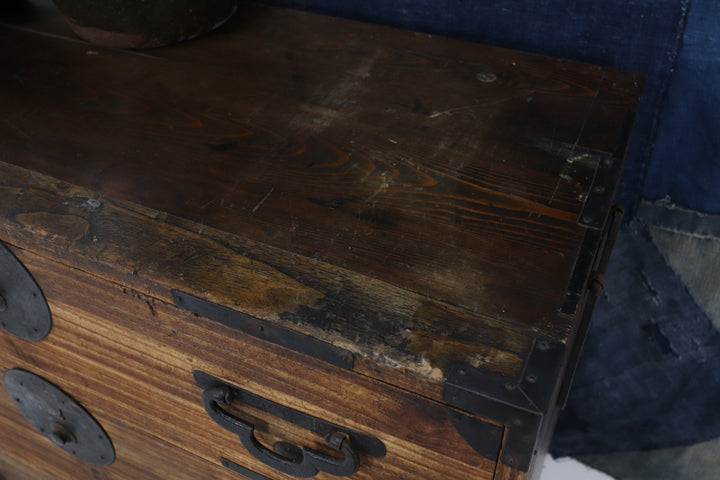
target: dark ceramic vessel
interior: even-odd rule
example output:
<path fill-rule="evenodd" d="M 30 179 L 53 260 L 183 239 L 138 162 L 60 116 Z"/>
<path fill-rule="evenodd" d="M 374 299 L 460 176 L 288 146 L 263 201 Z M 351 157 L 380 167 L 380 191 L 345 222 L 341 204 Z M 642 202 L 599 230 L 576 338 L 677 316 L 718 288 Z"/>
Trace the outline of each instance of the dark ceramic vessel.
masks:
<path fill-rule="evenodd" d="M 96 44 L 118 48 L 151 48 L 178 42 L 196 37 L 220 26 L 236 12 L 238 0 L 54 0 L 75 33 L 82 38 Z"/>

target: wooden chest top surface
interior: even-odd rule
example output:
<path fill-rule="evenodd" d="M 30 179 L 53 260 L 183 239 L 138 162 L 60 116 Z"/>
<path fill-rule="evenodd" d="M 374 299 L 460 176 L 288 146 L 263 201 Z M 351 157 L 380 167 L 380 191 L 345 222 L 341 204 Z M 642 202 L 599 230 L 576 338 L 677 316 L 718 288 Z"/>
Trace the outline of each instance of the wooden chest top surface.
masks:
<path fill-rule="evenodd" d="M 534 338 L 541 334 L 566 342 L 584 294 L 570 291 L 573 281 L 583 286 L 591 264 L 579 262 L 584 249 L 597 250 L 600 239 L 587 241 L 587 232 L 601 230 L 613 199 L 629 126 L 643 82 L 640 76 L 588 65 L 282 9 L 246 4 L 234 20 L 212 35 L 176 46 L 141 52 L 105 50 L 74 40 L 53 14 L 0 27 L 2 121 L 0 127 L 1 197 L 4 240 L 20 244 L 40 234 L 43 246 L 71 263 L 167 297 L 169 289 L 179 289 L 317 338 L 364 358 L 375 358 L 441 383 L 452 360 L 473 361 L 510 376 L 518 372 Z"/>

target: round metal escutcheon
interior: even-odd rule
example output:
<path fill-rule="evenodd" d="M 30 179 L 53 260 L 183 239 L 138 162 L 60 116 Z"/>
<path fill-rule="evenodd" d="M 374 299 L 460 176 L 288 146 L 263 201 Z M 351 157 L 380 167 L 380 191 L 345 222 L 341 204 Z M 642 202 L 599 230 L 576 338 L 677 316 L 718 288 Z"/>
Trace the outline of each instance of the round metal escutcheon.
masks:
<path fill-rule="evenodd" d="M 52 319 L 50 311 L 44 296 L 38 285 L 25 267 L 4 245 L 0 244 L 0 329 L 25 340 L 35 341 L 43 339 L 50 333 L 52 326 Z"/>
<path fill-rule="evenodd" d="M 17 368 L 6 372 L 4 376 L 5 387 L 8 394 L 25 418 L 41 433 L 61 449 L 88 463 L 101 466 L 113 463 L 115 459 L 115 452 L 111 441 L 103 429 L 87 411 L 63 391 L 43 378 L 28 371 Z"/>

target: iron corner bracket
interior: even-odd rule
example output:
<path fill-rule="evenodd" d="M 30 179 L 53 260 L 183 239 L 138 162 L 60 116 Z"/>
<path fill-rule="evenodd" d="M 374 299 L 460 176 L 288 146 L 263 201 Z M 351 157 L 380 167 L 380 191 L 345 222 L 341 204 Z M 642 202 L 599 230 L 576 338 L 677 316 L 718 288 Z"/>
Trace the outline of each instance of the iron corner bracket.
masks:
<path fill-rule="evenodd" d="M 548 419 L 553 416 L 558 408 L 556 398 L 563 371 L 566 348 L 565 344 L 549 337 L 541 336 L 535 339 L 523 367 L 521 375 L 516 378 L 511 378 L 477 368 L 464 363 L 456 363 L 451 366 L 444 388 L 443 399 L 450 406 L 507 426 L 499 460 L 504 464 L 518 470 L 529 472 L 536 454 L 538 443 L 544 431 L 552 426 Z"/>
<path fill-rule="evenodd" d="M 598 164 L 597 168 L 577 221 L 578 226 L 599 231 L 604 228 L 606 219 L 613 206 L 613 201 L 616 195 L 622 172 L 623 159 L 610 154 L 597 155 Z"/>

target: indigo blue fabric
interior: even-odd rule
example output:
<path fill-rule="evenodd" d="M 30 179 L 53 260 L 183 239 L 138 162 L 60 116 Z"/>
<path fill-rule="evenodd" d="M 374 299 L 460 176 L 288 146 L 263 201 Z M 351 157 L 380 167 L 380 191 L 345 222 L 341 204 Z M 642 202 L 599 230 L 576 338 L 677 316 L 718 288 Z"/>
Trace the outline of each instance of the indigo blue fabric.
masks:
<path fill-rule="evenodd" d="M 655 127 L 680 44 L 689 0 L 612 0 L 598 1 L 536 0 L 530 1 L 500 0 L 263 0 L 264 3 L 313 11 L 527 51 L 599 64 L 647 74 L 647 81 L 626 161 L 625 174 L 619 197 L 629 213 L 633 213 L 642 191 L 642 186 L 655 139 Z"/>
<path fill-rule="evenodd" d="M 652 200 L 670 196 L 674 202 L 689 208 L 708 213 L 720 213 L 720 1 L 692 1 L 682 47 L 670 85 L 666 102 L 663 109 L 656 142 L 644 187 L 644 196 Z"/>
<path fill-rule="evenodd" d="M 695 302 L 637 221 L 623 227 L 607 272 L 607 287 L 595 310 L 585 349 L 565 411 L 561 413 L 551 448 L 554 457 L 653 449 L 693 444 L 720 436 L 720 332 Z"/>

